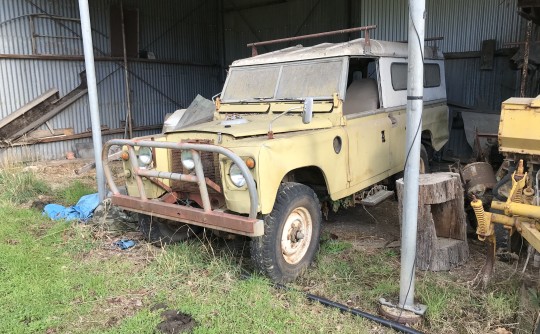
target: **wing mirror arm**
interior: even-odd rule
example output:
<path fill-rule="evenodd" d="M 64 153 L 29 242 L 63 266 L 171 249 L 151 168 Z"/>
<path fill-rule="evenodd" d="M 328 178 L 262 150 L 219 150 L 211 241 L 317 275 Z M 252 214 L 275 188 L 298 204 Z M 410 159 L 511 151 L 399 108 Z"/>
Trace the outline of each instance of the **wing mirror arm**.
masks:
<path fill-rule="evenodd" d="M 302 116 L 302 120 L 304 124 L 308 124 L 310 123 L 312 119 L 313 109 L 313 98 L 309 97 L 311 98 L 307 98 L 304 100 L 304 104 L 303 106 L 295 107 L 291 108 L 280 114 L 271 120 L 269 126 L 268 134 L 267 134 L 269 139 L 273 139 L 274 138 L 272 128 L 272 123 L 279 118 L 284 115 L 291 111 L 295 110 L 299 110 L 302 109 L 303 111 Z"/>

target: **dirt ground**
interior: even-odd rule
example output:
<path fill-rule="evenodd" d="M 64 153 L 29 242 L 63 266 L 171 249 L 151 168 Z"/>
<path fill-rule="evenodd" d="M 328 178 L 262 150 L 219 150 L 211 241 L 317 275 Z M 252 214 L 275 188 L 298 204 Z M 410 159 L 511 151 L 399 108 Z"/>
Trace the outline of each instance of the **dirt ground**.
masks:
<path fill-rule="evenodd" d="M 342 209 L 337 213 L 330 212 L 327 220 L 323 224 L 323 235 L 327 238 L 349 242 L 356 250 L 367 251 L 385 248 L 393 248 L 399 251 L 400 227 L 397 201 L 393 197 L 374 207 L 365 207 L 360 205 L 350 209 Z M 56 187 L 62 187 L 76 180 L 95 186 L 95 170 L 80 174 L 74 172 L 90 161 L 77 159 L 70 161 L 65 160 L 61 161 L 42 162 L 26 168 L 30 169 Z M 450 274 L 463 282 L 472 281 L 478 273 L 485 259 L 485 246 L 471 235 L 469 239 L 470 257 L 466 264 L 452 270 Z M 505 263 L 497 261 L 497 269 L 499 273 L 511 277 L 515 275 L 518 265 L 516 261 Z M 120 179 L 122 168 L 120 162 L 113 162 L 113 174 Z M 164 314 L 164 321 L 178 321 L 188 326 L 193 325 L 187 318 L 167 320 Z M 146 252 L 140 255 L 146 259 L 143 263 L 147 262 L 152 257 Z M 132 234 L 131 237 L 142 242 L 142 237 Z M 448 165 L 436 169 L 447 171 Z M 112 240 L 105 240 L 105 244 L 110 244 Z M 107 258 L 107 253 L 101 255 Z M 116 250 L 111 253 L 118 253 Z M 108 238 L 108 234 L 103 237 Z"/>

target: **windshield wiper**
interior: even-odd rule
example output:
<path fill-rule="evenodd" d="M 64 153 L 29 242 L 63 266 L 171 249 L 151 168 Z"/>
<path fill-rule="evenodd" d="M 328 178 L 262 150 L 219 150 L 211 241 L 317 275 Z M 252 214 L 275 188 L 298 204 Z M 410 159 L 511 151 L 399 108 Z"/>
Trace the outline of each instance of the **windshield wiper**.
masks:
<path fill-rule="evenodd" d="M 272 96 L 268 97 L 253 97 L 254 100 L 260 100 L 258 101 L 271 99 L 274 97 Z"/>

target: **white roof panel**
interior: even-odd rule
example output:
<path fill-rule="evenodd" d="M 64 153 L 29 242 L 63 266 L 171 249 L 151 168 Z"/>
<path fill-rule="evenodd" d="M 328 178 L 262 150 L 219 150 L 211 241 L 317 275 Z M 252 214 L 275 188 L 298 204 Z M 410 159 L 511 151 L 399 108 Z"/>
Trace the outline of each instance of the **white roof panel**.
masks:
<path fill-rule="evenodd" d="M 318 59 L 345 56 L 353 56 L 394 57 L 407 58 L 408 52 L 408 44 L 406 43 L 383 41 L 370 39 L 370 48 L 366 48 L 364 37 L 347 42 L 341 43 L 324 43 L 309 47 L 305 47 L 299 45 L 239 60 L 233 62 L 231 66 L 244 66 L 286 62 L 293 61 Z M 443 59 L 442 53 L 438 52 L 434 48 L 425 46 L 425 59 Z"/>

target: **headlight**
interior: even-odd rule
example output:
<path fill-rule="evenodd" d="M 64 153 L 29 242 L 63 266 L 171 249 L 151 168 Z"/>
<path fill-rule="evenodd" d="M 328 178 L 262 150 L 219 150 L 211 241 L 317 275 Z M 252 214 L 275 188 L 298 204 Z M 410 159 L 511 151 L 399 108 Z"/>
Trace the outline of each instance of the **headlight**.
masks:
<path fill-rule="evenodd" d="M 195 167 L 195 163 L 193 159 L 193 157 L 191 151 L 182 151 L 181 156 L 181 161 L 183 165 L 186 169 L 191 170 Z"/>
<path fill-rule="evenodd" d="M 232 182 L 235 186 L 239 188 L 244 186 L 246 184 L 246 180 L 242 174 L 240 169 L 236 164 L 232 164 L 229 171 L 229 175 Z"/>
<path fill-rule="evenodd" d="M 138 156 L 139 166 L 144 167 L 145 167 L 151 164 L 152 160 L 152 152 L 151 148 L 147 147 L 140 147 L 138 151 Z"/>

